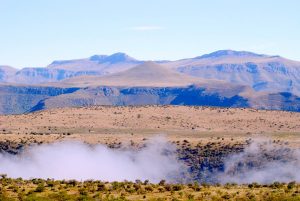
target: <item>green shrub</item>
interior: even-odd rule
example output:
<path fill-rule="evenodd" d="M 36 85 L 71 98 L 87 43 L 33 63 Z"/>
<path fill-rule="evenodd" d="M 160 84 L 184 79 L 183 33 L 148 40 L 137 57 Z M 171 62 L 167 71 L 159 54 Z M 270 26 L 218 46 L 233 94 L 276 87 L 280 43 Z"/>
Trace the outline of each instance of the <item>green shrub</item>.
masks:
<path fill-rule="evenodd" d="M 38 184 L 37 189 L 36 187 L 35 192 L 43 192 L 45 189 L 45 187 L 43 183 L 39 183 L 41 184 Z"/>

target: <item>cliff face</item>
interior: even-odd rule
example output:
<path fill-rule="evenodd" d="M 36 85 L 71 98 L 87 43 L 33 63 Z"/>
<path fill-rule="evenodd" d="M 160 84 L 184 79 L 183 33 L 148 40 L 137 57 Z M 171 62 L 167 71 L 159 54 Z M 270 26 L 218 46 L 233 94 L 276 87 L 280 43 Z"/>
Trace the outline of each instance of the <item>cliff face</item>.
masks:
<path fill-rule="evenodd" d="M 18 114 L 37 111 L 45 109 L 65 107 L 72 107 L 96 105 L 120 105 L 124 106 L 129 105 L 190 105 L 207 106 L 230 107 L 250 107 L 264 109 L 276 109 L 294 111 L 300 111 L 300 98 L 289 93 L 264 94 L 257 97 L 245 97 L 238 91 L 233 94 L 225 91 L 232 91 L 232 89 L 226 89 L 218 91 L 203 87 L 193 85 L 185 87 L 97 87 L 75 88 L 44 87 L 22 86 L 0 86 L 0 100 L 1 104 L 0 111 L 1 114 Z"/>
<path fill-rule="evenodd" d="M 247 107 L 248 104 L 246 99 L 237 95 L 232 97 L 225 97 L 217 93 L 209 93 L 203 88 L 199 88 L 192 86 L 187 87 L 165 87 L 167 88 L 159 87 L 155 88 L 147 87 L 133 87 L 129 88 L 107 87 L 101 87 L 81 89 L 73 93 L 65 94 L 41 100 L 37 105 L 33 107 L 30 111 L 34 111 L 44 109 L 64 107 L 68 107 L 98 105 L 116 105 L 120 106 L 133 105 L 200 105 L 209 106 L 232 107 Z"/>
<path fill-rule="evenodd" d="M 226 50 L 222 50 L 198 57 L 176 61 L 174 61 L 164 64 L 182 73 L 205 79 L 214 79 L 226 81 L 227 83 L 246 85 L 252 87 L 255 91 L 276 92 L 290 92 L 297 95 L 300 95 L 300 62 L 289 60 L 279 56 L 272 56 L 257 54 L 249 52 Z"/>
<path fill-rule="evenodd" d="M 231 83 L 251 86 L 256 91 L 278 92 L 282 91 L 286 92 L 290 92 L 296 94 L 300 94 L 300 83 L 299 79 L 300 75 L 300 66 L 293 66 L 286 64 L 282 62 L 276 62 L 256 63 L 246 62 L 248 63 L 236 64 L 219 64 L 213 65 L 209 64 L 205 65 L 196 65 L 180 67 L 177 68 L 178 71 L 183 73 L 201 78 L 209 79 L 210 78 L 221 80 Z"/>
<path fill-rule="evenodd" d="M 79 89 L 77 88 L 64 88 L 46 87 L 24 86 L 17 86 L 4 85 L 0 86 L 0 114 L 20 114 L 31 110 L 31 108 L 35 106 L 40 101 L 49 97 L 53 96 L 57 96 L 66 93 L 72 93 L 77 90 Z"/>
<path fill-rule="evenodd" d="M 9 66 L 0 66 L 0 83 L 3 82 L 9 82 L 12 77 L 14 77 L 15 73 L 16 75 L 17 69 L 14 68 Z"/>
<path fill-rule="evenodd" d="M 96 71 L 86 71 L 88 70 L 82 71 L 73 71 L 61 69 L 40 68 L 24 68 L 16 73 L 11 79 L 12 82 L 21 83 L 37 84 L 42 83 L 49 82 L 53 82 L 62 80 L 78 76 L 89 75 L 101 75 L 101 73 Z"/>

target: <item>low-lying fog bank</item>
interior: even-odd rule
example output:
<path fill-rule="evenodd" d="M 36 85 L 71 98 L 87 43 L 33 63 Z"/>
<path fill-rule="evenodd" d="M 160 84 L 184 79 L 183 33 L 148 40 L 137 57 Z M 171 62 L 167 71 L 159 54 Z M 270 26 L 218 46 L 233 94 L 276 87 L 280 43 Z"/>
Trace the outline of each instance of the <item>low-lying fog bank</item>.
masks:
<path fill-rule="evenodd" d="M 300 168 L 300 149 L 292 149 L 286 146 L 282 145 L 281 146 L 275 145 L 273 141 L 267 140 L 254 140 L 249 146 L 245 148 L 243 152 L 236 154 L 231 155 L 224 160 L 224 171 L 217 173 L 216 179 L 222 183 L 236 183 L 240 184 L 257 182 L 258 183 L 269 184 L 275 182 L 288 182 L 295 181 L 300 182 L 300 176 L 299 172 Z"/>
<path fill-rule="evenodd" d="M 88 180 L 88 179 L 108 181 L 123 181 L 148 180 L 154 183 L 164 180 L 171 183 L 182 182 L 191 182 L 195 181 L 213 183 L 238 183 L 238 184 L 255 182 L 260 183 L 286 182 L 295 181 L 300 182 L 300 174 L 297 173 L 300 168 L 300 151 L 284 145 L 279 145 L 269 140 L 255 140 L 238 151 L 233 150 L 223 152 L 219 151 L 220 147 L 211 147 L 210 151 L 204 149 L 203 147 L 193 148 L 189 145 L 186 147 L 177 147 L 161 137 L 157 137 L 147 141 L 144 147 L 138 149 L 122 148 L 113 149 L 103 145 L 90 145 L 79 142 L 61 142 L 49 144 L 36 145 L 25 149 L 20 153 L 16 155 L 5 153 L 0 154 L 0 173 L 15 178 L 21 177 L 26 179 L 35 178 L 41 178 Z M 231 147 L 224 146 L 228 149 L 233 149 Z"/>
<path fill-rule="evenodd" d="M 136 179 L 147 180 L 154 182 L 158 182 L 163 179 L 172 182 L 177 179 L 180 174 L 184 171 L 184 164 L 176 159 L 175 147 L 161 138 L 154 138 L 148 142 L 144 148 L 137 150 L 111 149 L 103 145 L 98 145 L 92 146 L 78 142 L 62 142 L 45 145 L 33 146 L 16 155 L 6 154 L 0 154 L 0 172 L 6 174 L 10 177 L 36 178 L 73 179 L 81 180 L 94 179 L 108 181 L 122 181 L 126 180 L 135 181 Z"/>

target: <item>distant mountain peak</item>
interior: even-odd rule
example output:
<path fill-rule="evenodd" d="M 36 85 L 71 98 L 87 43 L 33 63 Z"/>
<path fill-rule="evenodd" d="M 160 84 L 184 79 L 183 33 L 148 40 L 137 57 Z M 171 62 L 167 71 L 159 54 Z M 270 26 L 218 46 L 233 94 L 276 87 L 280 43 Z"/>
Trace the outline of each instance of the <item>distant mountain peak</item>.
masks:
<path fill-rule="evenodd" d="M 139 72 L 148 73 L 150 72 L 155 74 L 158 73 L 158 74 L 165 70 L 166 70 L 165 67 L 162 66 L 158 64 L 153 61 L 146 61 L 132 68 L 127 70 L 128 71 L 123 71 L 123 73 L 127 73 L 128 72 L 133 73 L 135 74 Z"/>
<path fill-rule="evenodd" d="M 124 53 L 120 52 L 109 55 L 95 55 L 89 58 L 92 61 L 96 61 L 100 63 L 109 63 L 113 64 L 123 62 L 137 62 L 137 60 Z"/>
<path fill-rule="evenodd" d="M 90 57 L 89 60 L 94 61 L 101 61 L 109 56 L 106 55 L 94 55 Z"/>
<path fill-rule="evenodd" d="M 56 60 L 52 62 L 49 66 L 55 66 L 68 64 L 74 62 L 74 60 Z"/>
<path fill-rule="evenodd" d="M 168 68 L 164 66 L 158 64 L 152 61 L 146 61 L 132 68 L 116 73 L 104 76 L 94 76 L 90 77 L 86 80 L 81 77 L 77 77 L 71 78 L 65 81 L 66 83 L 78 86 L 90 86 L 90 85 L 94 86 L 98 85 L 109 86 L 186 86 L 194 83 L 199 81 L 199 79 L 194 77 L 179 73 L 174 70 Z"/>
<path fill-rule="evenodd" d="M 115 53 L 109 56 L 111 57 L 115 57 L 126 58 L 130 58 L 130 56 L 125 53 L 121 52 L 116 52 L 118 53 Z"/>
<path fill-rule="evenodd" d="M 203 56 L 195 57 L 195 59 L 213 58 L 217 58 L 227 56 L 244 57 L 262 57 L 267 55 L 261 54 L 257 54 L 252 52 L 244 51 L 225 50 L 221 50 L 210 53 L 202 55 Z"/>
<path fill-rule="evenodd" d="M 137 61 L 137 60 L 124 53 L 119 52 L 114 54 L 113 54 L 109 56 L 104 60 L 107 61 L 111 63 L 127 62 L 132 62 Z"/>

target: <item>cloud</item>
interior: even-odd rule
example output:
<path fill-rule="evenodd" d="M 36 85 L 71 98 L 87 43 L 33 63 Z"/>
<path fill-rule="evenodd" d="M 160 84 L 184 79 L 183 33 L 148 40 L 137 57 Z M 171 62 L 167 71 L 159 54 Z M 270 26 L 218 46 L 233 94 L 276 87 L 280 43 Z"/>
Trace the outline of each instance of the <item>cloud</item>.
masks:
<path fill-rule="evenodd" d="M 237 183 L 242 184 L 251 183 L 255 182 L 263 184 L 268 183 L 272 183 L 276 181 L 281 182 L 300 181 L 299 169 L 300 169 L 300 149 L 292 149 L 286 146 L 282 145 L 275 145 L 272 141 L 268 140 L 264 140 L 256 139 L 243 152 L 231 155 L 225 159 L 224 172 L 220 172 L 215 174 L 215 175 L 220 183 Z"/>
<path fill-rule="evenodd" d="M 16 155 L 4 154 L 0 153 L 0 172 L 15 178 L 21 177 L 26 179 L 37 178 L 70 179 L 84 180 L 91 179 L 99 179 L 105 181 L 122 181 L 127 180 L 134 181 L 137 179 L 144 180 L 148 179 L 152 182 L 156 183 L 163 179 L 169 182 L 176 182 L 178 177 L 186 168 L 176 157 L 176 147 L 168 142 L 163 138 L 157 137 L 148 141 L 144 148 L 136 150 L 126 149 L 111 149 L 103 145 L 96 145 L 92 146 L 79 142 L 61 142 L 30 147 L 20 154 Z"/>
<path fill-rule="evenodd" d="M 134 26 L 136 27 L 131 27 L 131 30 L 140 31 L 147 31 L 160 30 L 164 29 L 164 27 L 158 26 Z"/>

